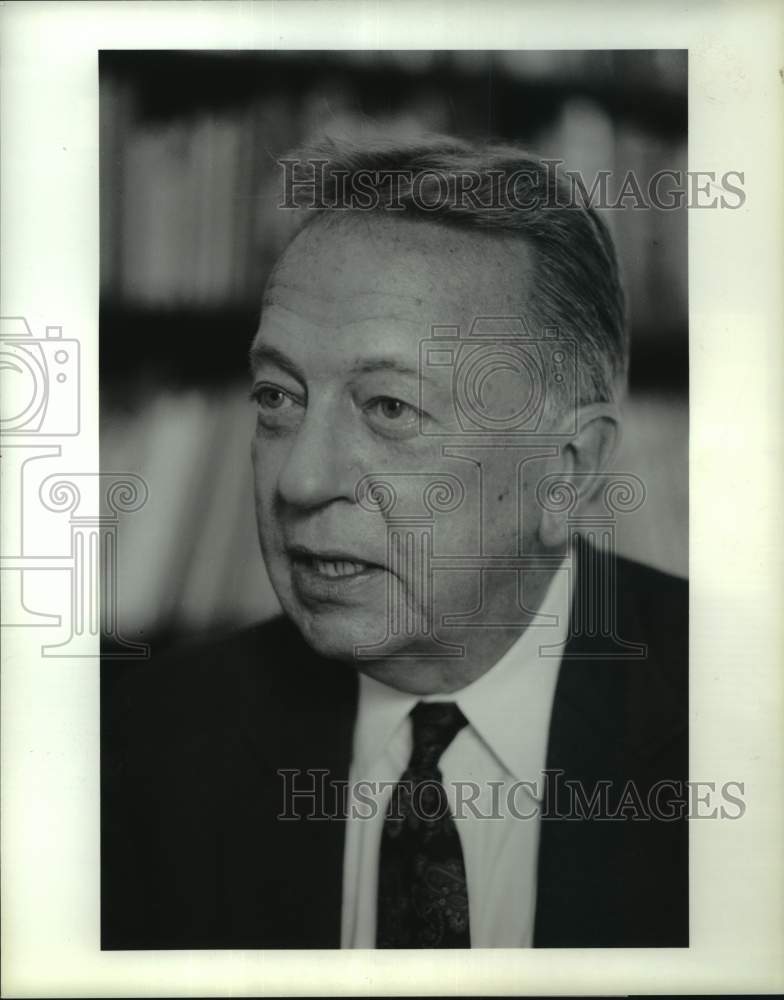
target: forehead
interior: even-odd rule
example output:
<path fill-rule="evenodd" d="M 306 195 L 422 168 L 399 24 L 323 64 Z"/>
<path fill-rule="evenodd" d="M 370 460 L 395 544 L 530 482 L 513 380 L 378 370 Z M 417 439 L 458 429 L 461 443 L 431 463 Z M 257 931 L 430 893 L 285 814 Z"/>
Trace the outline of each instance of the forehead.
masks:
<path fill-rule="evenodd" d="M 390 346 L 404 349 L 430 334 L 432 325 L 456 325 L 468 329 L 477 316 L 524 315 L 533 266 L 532 253 L 522 240 L 480 231 L 461 230 L 432 222 L 353 213 L 336 220 L 315 221 L 297 236 L 279 260 L 265 291 L 258 342 L 272 340 L 282 348 L 286 341 L 311 345 L 320 354 L 347 351 L 355 354 Z"/>

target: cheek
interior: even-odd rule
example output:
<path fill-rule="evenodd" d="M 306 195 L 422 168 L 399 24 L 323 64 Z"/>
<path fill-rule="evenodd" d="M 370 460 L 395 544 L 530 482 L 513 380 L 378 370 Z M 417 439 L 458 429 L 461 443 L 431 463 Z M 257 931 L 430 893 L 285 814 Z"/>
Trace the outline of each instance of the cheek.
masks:
<path fill-rule="evenodd" d="M 270 448 L 268 442 L 261 442 L 256 437 L 251 445 L 251 457 L 255 506 L 259 532 L 260 536 L 273 534 L 274 526 L 274 499 L 278 474 L 279 463 L 276 459 L 275 450 Z"/>
<path fill-rule="evenodd" d="M 534 469 L 527 471 L 519 490 L 520 519 L 522 536 L 528 543 L 537 536 L 541 513 L 536 494 L 536 489 L 539 473 Z M 531 548 L 529 543 L 524 546 L 524 551 L 529 552 Z"/>
<path fill-rule="evenodd" d="M 251 458 L 254 481 L 254 486 L 257 496 L 274 492 L 280 469 L 285 457 L 281 441 L 277 441 L 255 434 L 251 444 Z"/>

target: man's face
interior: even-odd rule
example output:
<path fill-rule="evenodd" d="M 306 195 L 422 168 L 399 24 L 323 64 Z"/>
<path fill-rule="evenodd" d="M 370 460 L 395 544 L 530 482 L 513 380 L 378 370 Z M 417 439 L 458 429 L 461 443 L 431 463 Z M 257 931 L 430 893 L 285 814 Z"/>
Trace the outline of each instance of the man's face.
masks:
<path fill-rule="evenodd" d="M 520 510 L 525 551 L 536 551 L 538 519 L 528 486 L 519 492 L 517 464 L 503 450 L 444 454 L 444 445 L 459 445 L 460 439 L 446 433 L 455 426 L 453 371 L 447 367 L 419 372 L 420 343 L 431 338 L 433 326 L 457 326 L 467 332 L 476 316 L 511 316 L 523 313 L 532 265 L 526 248 L 488 235 L 456 231 L 427 222 L 356 216 L 327 224 L 318 221 L 300 234 L 281 259 L 266 290 L 261 323 L 252 347 L 253 395 L 258 410 L 253 453 L 258 531 L 270 578 L 282 606 L 312 646 L 325 655 L 351 659 L 359 646 L 386 642 L 384 648 L 414 655 L 433 624 L 440 635 L 442 615 L 468 613 L 480 602 L 479 574 L 447 567 L 428 576 L 423 545 L 438 555 L 518 554 L 521 545 Z M 493 395 L 494 412 L 519 412 L 521 387 L 517 378 L 501 370 L 482 390 Z M 426 486 L 439 478 L 464 493 L 450 509 L 432 509 L 422 502 Z M 373 491 L 357 489 L 377 479 L 391 483 L 397 498 L 393 508 L 372 503 Z M 389 594 L 402 595 L 402 611 L 390 612 Z M 480 473 L 494 486 L 480 501 Z M 513 576 L 500 581 L 511 594 L 516 589 Z M 431 537 L 423 543 L 422 524 L 429 520 Z M 495 582 L 480 598 L 492 602 Z M 420 394 L 420 376 L 428 380 Z"/>

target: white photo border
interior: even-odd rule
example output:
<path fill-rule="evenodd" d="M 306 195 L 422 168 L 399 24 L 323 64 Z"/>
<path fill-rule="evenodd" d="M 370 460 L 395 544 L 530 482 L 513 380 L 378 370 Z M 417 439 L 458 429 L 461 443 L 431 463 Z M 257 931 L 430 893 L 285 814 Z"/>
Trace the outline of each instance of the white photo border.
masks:
<path fill-rule="evenodd" d="M 81 344 L 83 383 L 81 432 L 61 443 L 64 474 L 98 471 L 98 54 L 101 49 L 290 49 L 356 48 L 689 49 L 689 169 L 744 172 L 746 201 L 737 211 L 689 210 L 690 357 L 691 778 L 743 780 L 747 811 L 737 822 L 691 822 L 691 945 L 689 949 L 493 950 L 454 953 L 198 951 L 186 952 L 101 952 L 99 945 L 99 726 L 97 657 L 46 658 L 36 628 L 6 630 L 3 643 L 2 706 L 3 821 L 2 830 L 3 996 L 483 995 L 532 994 L 772 992 L 782 988 L 784 841 L 782 707 L 784 703 L 784 637 L 781 620 L 784 521 L 781 516 L 784 297 L 782 292 L 784 192 L 784 7 L 776 2 L 705 3 L 493 2 L 460 6 L 450 2 L 224 2 L 4 3 L 2 10 L 2 316 L 24 316 L 37 336 L 52 325 Z M 3 488 L 3 552 L 12 551 L 9 483 Z"/>

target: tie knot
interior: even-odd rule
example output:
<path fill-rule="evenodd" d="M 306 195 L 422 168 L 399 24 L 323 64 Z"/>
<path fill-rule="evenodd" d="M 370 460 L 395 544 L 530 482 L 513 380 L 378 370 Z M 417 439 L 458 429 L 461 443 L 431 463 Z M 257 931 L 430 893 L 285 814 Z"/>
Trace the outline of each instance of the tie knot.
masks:
<path fill-rule="evenodd" d="M 434 766 L 459 731 L 467 724 L 467 720 L 455 702 L 418 702 L 411 712 L 413 727 L 413 747 L 412 760 L 427 766 Z"/>

